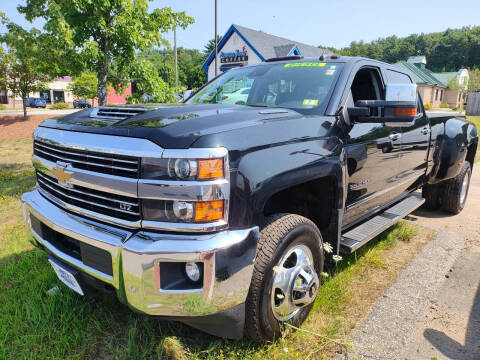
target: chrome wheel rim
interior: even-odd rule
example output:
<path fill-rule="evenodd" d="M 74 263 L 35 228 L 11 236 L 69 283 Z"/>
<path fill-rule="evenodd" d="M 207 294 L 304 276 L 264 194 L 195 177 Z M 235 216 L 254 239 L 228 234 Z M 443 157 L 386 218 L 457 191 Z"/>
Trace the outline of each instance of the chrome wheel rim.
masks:
<path fill-rule="evenodd" d="M 464 202 L 465 202 L 468 189 L 468 186 L 470 177 L 470 173 L 468 172 L 467 172 L 464 177 L 461 190 L 460 199 L 460 204 L 463 208 Z"/>
<path fill-rule="evenodd" d="M 271 292 L 271 305 L 274 317 L 280 321 L 287 321 L 296 315 L 300 310 L 313 302 L 318 292 L 319 286 L 319 279 L 315 270 L 313 258 L 311 250 L 305 245 L 296 245 L 288 250 L 282 257 L 274 268 L 273 281 Z"/>

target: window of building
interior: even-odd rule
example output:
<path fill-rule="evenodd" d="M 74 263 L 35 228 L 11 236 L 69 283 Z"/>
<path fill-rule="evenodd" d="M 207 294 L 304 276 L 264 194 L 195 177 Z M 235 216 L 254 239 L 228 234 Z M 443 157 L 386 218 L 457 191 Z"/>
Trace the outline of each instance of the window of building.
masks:
<path fill-rule="evenodd" d="M 437 88 L 435 91 L 435 101 L 438 101 L 438 96 L 439 92 Z"/>
<path fill-rule="evenodd" d="M 442 103 L 443 97 L 443 90 L 441 90 L 440 93 L 440 100 Z"/>

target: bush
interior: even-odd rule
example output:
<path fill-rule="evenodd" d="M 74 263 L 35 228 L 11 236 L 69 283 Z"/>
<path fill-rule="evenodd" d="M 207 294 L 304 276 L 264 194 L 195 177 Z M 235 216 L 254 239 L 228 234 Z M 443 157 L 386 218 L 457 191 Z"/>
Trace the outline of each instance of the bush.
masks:
<path fill-rule="evenodd" d="M 6 106 L 2 104 L 0 104 L 0 110 L 6 110 Z"/>
<path fill-rule="evenodd" d="M 441 103 L 440 106 L 440 108 L 449 108 L 450 107 L 448 103 Z"/>
<path fill-rule="evenodd" d="M 71 107 L 66 103 L 55 103 L 57 104 L 53 104 L 50 108 L 50 109 L 59 110 L 65 109 L 69 109 Z"/>
<path fill-rule="evenodd" d="M 424 105 L 424 109 L 427 110 L 432 110 L 432 105 L 429 103 L 425 103 Z"/>

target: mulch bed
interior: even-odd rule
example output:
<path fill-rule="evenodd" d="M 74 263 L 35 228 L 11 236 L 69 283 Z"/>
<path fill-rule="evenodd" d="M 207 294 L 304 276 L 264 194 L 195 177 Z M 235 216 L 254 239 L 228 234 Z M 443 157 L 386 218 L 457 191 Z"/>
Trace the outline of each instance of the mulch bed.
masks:
<path fill-rule="evenodd" d="M 13 140 L 26 138 L 30 138 L 35 128 L 44 120 L 48 118 L 52 117 L 52 115 L 31 115 L 27 116 L 27 120 L 23 120 L 23 114 L 2 114 L 0 117 L 0 141 L 7 140 Z"/>

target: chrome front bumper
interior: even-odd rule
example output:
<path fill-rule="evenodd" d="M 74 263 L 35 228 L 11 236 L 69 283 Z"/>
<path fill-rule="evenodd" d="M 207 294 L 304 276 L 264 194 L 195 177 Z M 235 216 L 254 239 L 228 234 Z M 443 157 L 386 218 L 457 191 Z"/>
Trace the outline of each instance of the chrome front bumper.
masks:
<path fill-rule="evenodd" d="M 230 309 L 245 302 L 250 285 L 258 237 L 258 228 L 217 232 L 213 234 L 191 235 L 178 235 L 126 230 L 109 226 L 73 215 L 56 206 L 42 196 L 38 191 L 34 190 L 21 196 L 25 220 L 37 242 L 48 252 L 65 263 L 113 287 L 121 301 L 128 304 L 133 309 L 150 315 L 184 317 L 211 315 Z M 112 276 L 84 264 L 82 261 L 63 252 L 46 239 L 42 238 L 31 226 L 30 215 L 35 217 L 46 226 L 59 233 L 95 247 L 108 251 L 112 259 Z M 204 262 L 203 284 L 194 289 L 178 290 L 163 290 L 160 281 L 160 263 L 165 262 Z"/>

